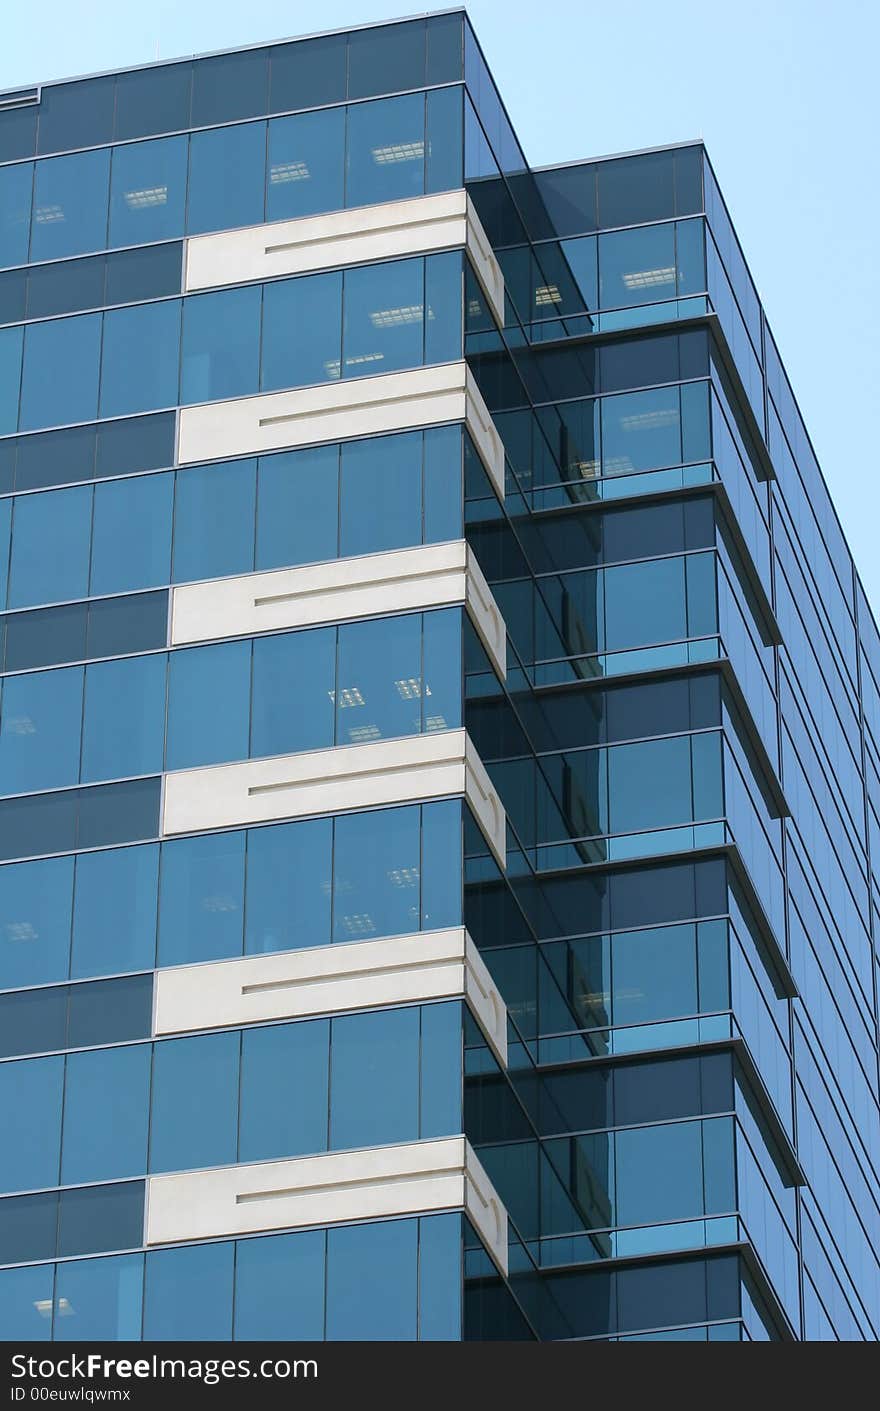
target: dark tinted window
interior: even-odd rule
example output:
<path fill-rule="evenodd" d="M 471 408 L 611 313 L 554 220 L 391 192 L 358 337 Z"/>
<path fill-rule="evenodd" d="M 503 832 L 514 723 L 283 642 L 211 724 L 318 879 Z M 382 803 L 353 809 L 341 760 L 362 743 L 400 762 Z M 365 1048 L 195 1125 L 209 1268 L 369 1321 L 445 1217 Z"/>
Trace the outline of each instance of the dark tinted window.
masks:
<path fill-rule="evenodd" d="M 598 229 L 596 193 L 596 165 L 577 165 L 538 173 L 536 179 L 538 192 L 543 201 L 554 232 L 561 236 L 566 236 L 591 232 Z"/>
<path fill-rule="evenodd" d="M 99 847 L 118 842 L 139 840 L 156 836 L 158 825 L 158 810 L 161 781 L 155 777 L 113 785 L 105 785 L 80 791 L 79 817 L 77 844 L 80 848 Z"/>
<path fill-rule="evenodd" d="M 270 68 L 270 112 L 281 112 L 333 103 L 344 99 L 346 86 L 346 35 L 332 35 L 279 46 L 272 49 Z"/>
<path fill-rule="evenodd" d="M 59 986 L 17 992 L 0 996 L 0 1056 L 5 1057 L 44 1052 L 64 1048 L 66 1041 L 67 1011 L 67 986 Z"/>
<path fill-rule="evenodd" d="M 0 114 L 0 162 L 12 161 L 32 156 L 35 150 L 37 116 L 40 109 L 36 105 Z"/>
<path fill-rule="evenodd" d="M 100 307 L 104 300 L 104 282 L 105 260 L 102 256 L 32 267 L 28 276 L 28 316 L 32 318 L 48 317 L 59 314 Z"/>
<path fill-rule="evenodd" d="M 105 301 L 109 305 L 155 298 L 180 291 L 182 278 L 182 246 L 177 243 L 150 246 L 122 252 L 109 256 L 107 260 Z"/>
<path fill-rule="evenodd" d="M 4 670 L 18 671 L 60 663 L 81 660 L 85 655 L 88 606 L 85 602 L 26 613 L 10 614 L 6 619 L 6 648 Z"/>
<path fill-rule="evenodd" d="M 167 634 L 167 593 L 159 592 L 93 601 L 89 606 L 87 655 L 91 657 L 111 656 L 121 653 L 144 651 L 165 646 Z"/>
<path fill-rule="evenodd" d="M 43 88 L 39 108 L 38 152 L 46 153 L 100 145 L 112 141 L 116 76 L 111 76 Z"/>
<path fill-rule="evenodd" d="M 268 50 L 263 49 L 230 54 L 199 60 L 194 65 L 192 103 L 192 126 L 199 127 L 260 115 L 267 111 L 268 93 Z"/>
<path fill-rule="evenodd" d="M 149 1036 L 151 1028 L 153 981 L 151 974 L 70 986 L 67 1046 L 74 1047 L 122 1042 L 129 1039 Z"/>
<path fill-rule="evenodd" d="M 391 93 L 419 87 L 424 84 L 426 40 L 425 22 L 422 20 L 353 32 L 349 37 L 349 64 L 348 97 L 358 98 Z"/>
<path fill-rule="evenodd" d="M 425 81 L 427 85 L 440 84 L 460 80 L 463 76 L 463 16 L 458 13 L 429 17 L 427 23 L 427 45 Z"/>
<path fill-rule="evenodd" d="M 116 139 L 121 140 L 187 129 L 190 121 L 190 98 L 192 82 L 192 63 L 181 63 L 159 68 L 150 68 L 117 76 Z"/>
<path fill-rule="evenodd" d="M 62 1256 L 136 1247 L 142 1243 L 144 1211 L 144 1182 L 126 1182 L 61 1191 L 59 1200 L 58 1253 Z"/>
<path fill-rule="evenodd" d="M 58 1198 L 56 1191 L 0 1200 L 0 1263 L 14 1263 L 53 1258 L 55 1253 Z"/>
<path fill-rule="evenodd" d="M 13 323 L 25 318 L 27 291 L 27 276 L 24 270 L 15 270 L 0 275 L 0 323 Z"/>
<path fill-rule="evenodd" d="M 97 432 L 96 476 L 100 478 L 165 467 L 174 464 L 175 417 L 172 412 L 153 416 L 109 422 L 96 428 Z"/>

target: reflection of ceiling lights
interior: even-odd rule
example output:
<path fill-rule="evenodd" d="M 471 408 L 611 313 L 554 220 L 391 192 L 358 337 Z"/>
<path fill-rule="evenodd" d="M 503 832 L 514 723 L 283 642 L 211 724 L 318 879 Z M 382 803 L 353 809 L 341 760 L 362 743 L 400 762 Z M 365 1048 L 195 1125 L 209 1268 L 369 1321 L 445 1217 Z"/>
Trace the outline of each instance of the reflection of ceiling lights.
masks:
<path fill-rule="evenodd" d="M 23 716 L 9 717 L 4 722 L 4 729 L 5 733 L 18 735 L 32 735 L 36 734 L 36 728 L 31 717 L 24 715 Z"/>
<path fill-rule="evenodd" d="M 625 287 L 630 290 L 636 290 L 674 283 L 675 277 L 675 266 L 623 273 L 622 278 Z"/>
<path fill-rule="evenodd" d="M 613 475 L 629 473 L 634 469 L 632 461 L 628 456 L 618 456 L 614 457 L 606 457 L 603 462 L 603 470 L 606 475 Z"/>
<path fill-rule="evenodd" d="M 375 328 L 384 328 L 422 322 L 423 316 L 423 305 L 404 306 L 371 312 L 369 316 L 371 322 Z"/>
<path fill-rule="evenodd" d="M 295 161 L 291 162 L 271 164 L 270 169 L 269 180 L 271 184 L 280 184 L 310 179 L 311 173 L 306 163 L 302 161 Z"/>
<path fill-rule="evenodd" d="M 237 904 L 233 898 L 227 895 L 218 894 L 211 896 L 207 896 L 202 899 L 202 908 L 207 911 L 213 913 L 223 913 L 237 910 Z"/>
<path fill-rule="evenodd" d="M 64 208 L 57 204 L 38 207 L 35 209 L 34 216 L 35 223 L 40 224 L 46 224 L 59 222 L 65 220 Z"/>
<path fill-rule="evenodd" d="M 421 697 L 421 681 L 417 678 L 407 678 L 395 680 L 395 686 L 401 699 L 406 700 L 417 699 Z"/>
<path fill-rule="evenodd" d="M 402 867 L 388 871 L 386 875 L 391 884 L 398 888 L 413 888 L 418 886 L 419 880 L 419 870 L 415 867 Z"/>
<path fill-rule="evenodd" d="M 467 307 L 467 312 L 470 317 L 479 317 L 482 313 L 482 306 L 479 300 L 475 298 L 470 298 Z"/>
<path fill-rule="evenodd" d="M 679 418 L 678 410 L 672 408 L 668 408 L 621 417 L 619 424 L 622 430 L 626 432 L 632 432 L 651 431 L 665 428 L 678 424 Z"/>
<path fill-rule="evenodd" d="M 127 206 L 133 210 L 166 205 L 168 198 L 168 189 L 167 185 L 124 192 L 124 198 Z"/>
<path fill-rule="evenodd" d="M 367 913 L 344 914 L 341 919 L 343 928 L 350 937 L 361 936 L 375 933 L 376 928 L 372 917 Z"/>
<path fill-rule="evenodd" d="M 441 715 L 426 717 L 425 722 L 426 731 L 445 730 L 448 728 L 445 718 Z"/>
<path fill-rule="evenodd" d="M 53 1303 L 53 1299 L 42 1299 L 34 1301 L 33 1305 L 38 1314 L 45 1318 L 50 1318 L 52 1313 Z M 62 1316 L 66 1316 L 74 1312 L 68 1298 L 62 1297 L 57 1300 L 55 1307 L 55 1311 Z"/>
<path fill-rule="evenodd" d="M 343 688 L 338 693 L 333 691 L 328 692 L 330 699 L 337 704 L 340 709 L 355 706 L 363 706 L 365 702 L 362 694 L 358 688 Z"/>
<path fill-rule="evenodd" d="M 375 163 L 381 165 L 424 159 L 424 142 L 405 142 L 371 149 L 371 154 Z"/>
<path fill-rule="evenodd" d="M 535 305 L 539 306 L 552 304 L 556 305 L 562 303 L 562 297 L 558 288 L 555 284 L 549 284 L 544 286 L 540 286 L 535 289 Z"/>
<path fill-rule="evenodd" d="M 3 928 L 9 941 L 29 941 L 38 939 L 39 933 L 30 921 L 7 922 Z"/>
<path fill-rule="evenodd" d="M 600 468 L 600 463 L 598 459 L 590 460 L 576 460 L 569 462 L 569 469 L 578 472 L 582 478 L 589 479 L 593 479 L 598 477 Z"/>
<path fill-rule="evenodd" d="M 381 733 L 378 727 L 374 724 L 349 728 L 348 733 L 350 741 L 354 743 L 361 743 L 380 738 Z"/>
<path fill-rule="evenodd" d="M 385 360 L 383 352 L 374 352 L 374 353 L 350 356 L 345 358 L 345 363 L 347 367 Z M 332 365 L 338 368 L 338 363 Z M 339 376 L 338 370 L 334 375 Z M 325 365 L 329 368 L 331 364 Z"/>

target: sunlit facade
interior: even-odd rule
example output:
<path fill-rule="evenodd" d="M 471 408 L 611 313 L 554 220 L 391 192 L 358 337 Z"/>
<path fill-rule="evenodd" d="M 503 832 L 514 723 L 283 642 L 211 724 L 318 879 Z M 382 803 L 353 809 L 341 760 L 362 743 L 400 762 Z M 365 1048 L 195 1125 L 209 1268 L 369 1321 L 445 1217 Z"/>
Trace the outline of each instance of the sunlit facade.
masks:
<path fill-rule="evenodd" d="M 880 1147 L 876 938 L 880 912 L 880 638 L 702 143 L 536 170 L 528 168 L 465 13 L 454 12 L 0 94 L 0 1337 L 10 1340 L 876 1340 L 880 1331 Z"/>

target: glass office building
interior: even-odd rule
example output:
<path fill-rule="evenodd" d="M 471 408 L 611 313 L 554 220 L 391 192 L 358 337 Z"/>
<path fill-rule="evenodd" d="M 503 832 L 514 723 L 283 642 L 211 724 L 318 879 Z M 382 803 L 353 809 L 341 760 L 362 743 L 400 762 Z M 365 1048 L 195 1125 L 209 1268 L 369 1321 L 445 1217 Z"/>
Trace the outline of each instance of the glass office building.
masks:
<path fill-rule="evenodd" d="M 877 942 L 880 905 L 880 639 L 703 145 L 530 170 L 465 15 L 454 12 L 0 94 L 0 1336 L 6 1339 L 875 1340 L 880 1334 Z"/>

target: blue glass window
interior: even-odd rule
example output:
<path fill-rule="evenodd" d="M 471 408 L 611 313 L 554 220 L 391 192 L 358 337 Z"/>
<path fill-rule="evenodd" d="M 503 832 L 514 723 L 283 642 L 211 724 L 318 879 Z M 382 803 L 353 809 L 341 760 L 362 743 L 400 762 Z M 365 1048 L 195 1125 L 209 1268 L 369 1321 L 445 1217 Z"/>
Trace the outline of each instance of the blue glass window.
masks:
<path fill-rule="evenodd" d="M 462 350 L 463 269 L 461 256 L 456 251 L 429 257 L 425 261 L 425 279 L 424 362 L 437 363 L 461 359 Z"/>
<path fill-rule="evenodd" d="M 4 1330 L 4 1338 L 13 1341 L 47 1341 L 51 1338 L 54 1265 L 48 1265 L 6 1269 L 0 1272 L 0 1325 Z"/>
<path fill-rule="evenodd" d="M 340 553 L 344 556 L 375 552 L 417 545 L 422 540 L 422 508 L 421 504 L 422 434 L 415 432 L 396 436 L 370 438 L 345 444 L 342 449 L 340 492 Z"/>
<path fill-rule="evenodd" d="M 32 163 L 0 167 L 0 266 L 24 264 L 27 260 L 33 169 Z"/>
<path fill-rule="evenodd" d="M 417 1220 L 399 1220 L 329 1229 L 327 1254 L 326 1337 L 328 1341 L 350 1341 L 415 1340 L 417 1333 Z"/>
<path fill-rule="evenodd" d="M 87 597 L 92 506 L 92 487 L 77 487 L 71 489 L 19 497 L 15 505 L 8 605 L 13 608 Z"/>
<path fill-rule="evenodd" d="M 346 179 L 346 206 L 355 206 L 417 196 L 424 192 L 425 146 L 425 102 L 423 93 L 350 106 L 348 120 L 348 145 Z"/>
<path fill-rule="evenodd" d="M 37 162 L 35 176 L 30 251 L 30 261 L 43 261 L 106 249 L 110 156 L 110 150 L 105 148 Z"/>
<path fill-rule="evenodd" d="M 463 537 L 462 474 L 462 431 L 458 426 L 430 428 L 424 434 L 424 541 L 428 543 L 441 542 Z"/>
<path fill-rule="evenodd" d="M 55 1308 L 54 1340 L 79 1342 L 96 1341 L 139 1341 L 141 1330 L 143 1275 L 143 1254 L 132 1254 L 113 1257 L 61 1262 L 58 1266 Z"/>
<path fill-rule="evenodd" d="M 689 822 L 693 816 L 689 737 L 675 737 L 620 746 L 608 751 L 608 788 L 609 796 L 608 831 L 617 833 Z M 643 783 L 647 777 L 652 780 L 652 790 L 646 790 Z"/>
<path fill-rule="evenodd" d="M 456 1341 L 462 1338 L 463 1243 L 461 1215 L 449 1213 L 420 1219 L 419 1224 L 419 1340 Z"/>
<path fill-rule="evenodd" d="M 676 465 L 681 462 L 681 430 L 678 386 L 669 387 L 603 398 L 601 404 L 603 447 L 603 469 L 605 474 L 623 474 L 652 468 Z"/>
<path fill-rule="evenodd" d="M 187 128 L 190 123 L 192 76 L 192 65 L 184 61 L 160 67 L 152 66 L 145 69 L 119 73 L 116 78 L 115 138 L 119 141 Z"/>
<path fill-rule="evenodd" d="M 70 928 L 73 885 L 73 859 L 67 856 L 0 868 L 0 988 L 45 984 L 67 978 L 70 947 Z"/>
<path fill-rule="evenodd" d="M 617 650 L 647 643 L 673 641 L 688 635 L 684 589 L 684 559 L 676 557 L 605 569 L 605 645 L 608 649 Z"/>
<path fill-rule="evenodd" d="M 104 315 L 104 328 L 100 412 L 101 417 L 121 416 L 176 405 L 179 358 L 180 301 L 170 300 L 109 311 Z"/>
<path fill-rule="evenodd" d="M 236 1131 L 240 1036 L 237 1031 L 159 1042 L 154 1045 L 152 1116 L 150 1138 L 150 1170 L 155 1171 L 195 1169 L 213 1165 L 234 1163 L 236 1159 Z"/>
<path fill-rule="evenodd" d="M 101 314 L 89 314 L 28 325 L 25 333 L 20 414 L 20 428 L 24 430 L 92 420 L 97 416 L 101 331 Z"/>
<path fill-rule="evenodd" d="M 673 222 L 606 234 L 599 236 L 599 272 L 601 307 L 606 308 L 645 304 L 675 297 L 676 292 L 675 229 Z"/>
<path fill-rule="evenodd" d="M 336 631 L 333 627 L 259 638 L 254 641 L 253 666 L 253 701 L 250 754 L 257 757 L 323 748 L 333 745 L 333 703 L 336 657 Z"/>
<path fill-rule="evenodd" d="M 242 1040 L 239 1145 L 238 1160 L 244 1162 L 317 1153 L 326 1150 L 328 1134 L 328 1084 L 330 1021 L 323 1020 L 244 1030 Z M 283 1100 L 279 1102 L 279 1080 L 283 1086 Z"/>
<path fill-rule="evenodd" d="M 248 758 L 251 641 L 241 641 L 173 652 L 170 656 L 166 768 L 172 770 Z"/>
<path fill-rule="evenodd" d="M 0 1187 L 5 1193 L 57 1185 L 58 1180 L 64 1058 L 50 1057 L 0 1064 L 0 1122 L 4 1135 L 0 1150 Z"/>
<path fill-rule="evenodd" d="M 33 792 L 74 784 L 78 781 L 82 702 L 83 668 L 75 667 L 5 678 L 0 723 L 0 792 L 7 794 Z"/>
<path fill-rule="evenodd" d="M 430 193 L 460 188 L 464 184 L 463 171 L 463 92 L 461 88 L 445 88 L 427 92 L 425 192 Z"/>
<path fill-rule="evenodd" d="M 71 966 L 72 979 L 152 968 L 155 961 L 159 847 L 155 844 L 79 855 L 77 859 Z M 30 866 L 58 866 L 68 858 Z"/>
<path fill-rule="evenodd" d="M 333 940 L 340 942 L 413 932 L 419 930 L 419 807 L 406 807 L 338 817 L 335 828 Z"/>
<path fill-rule="evenodd" d="M 267 220 L 272 221 L 288 219 L 341 209 L 344 203 L 345 127 L 345 108 L 338 107 L 273 119 L 269 124 L 267 203 Z"/>
<path fill-rule="evenodd" d="M 335 558 L 337 551 L 338 525 L 338 478 L 339 448 L 333 445 L 260 458 L 259 463 L 257 509 L 256 569 L 266 570 Z"/>
<path fill-rule="evenodd" d="M 448 609 L 423 614 L 423 647 L 424 663 L 422 689 L 422 727 L 426 732 L 460 728 L 462 724 L 462 612 L 458 609 Z"/>
<path fill-rule="evenodd" d="M 166 658 L 162 653 L 94 664 L 86 668 L 81 780 L 86 783 L 129 776 L 160 773 L 162 769 L 166 672 Z"/>
<path fill-rule="evenodd" d="M 334 272 L 268 284 L 264 290 L 261 389 L 266 391 L 319 383 L 340 377 L 342 298 L 342 273 Z"/>
<path fill-rule="evenodd" d="M 186 197 L 187 141 L 186 137 L 173 137 L 151 141 L 117 146 L 113 150 L 111 181 L 109 243 L 111 247 L 142 244 L 177 237 L 183 234 Z"/>
<path fill-rule="evenodd" d="M 327 944 L 330 940 L 332 820 L 317 820 L 256 829 L 249 833 L 247 851 L 247 892 L 245 953 L 262 953 Z"/>
<path fill-rule="evenodd" d="M 256 492 L 256 460 L 192 467 L 178 472 L 175 508 L 174 553 L 174 581 L 189 581 L 250 572 L 254 566 L 254 527 Z"/>
<path fill-rule="evenodd" d="M 231 228 L 259 223 L 263 220 L 266 149 L 266 123 L 250 123 L 193 133 L 190 142 L 189 194 L 187 228 L 190 234 Z"/>
<path fill-rule="evenodd" d="M 688 1122 L 652 1126 L 620 1131 L 616 1135 L 616 1219 L 620 1225 L 637 1225 L 702 1215 L 704 1208 L 701 1139 L 701 1122 Z"/>
<path fill-rule="evenodd" d="M 81 1183 L 137 1176 L 146 1170 L 150 1083 L 151 1045 L 145 1043 L 68 1054 L 65 1091 L 61 1177 L 63 1183 Z"/>
<path fill-rule="evenodd" d="M 427 930 L 462 924 L 462 810 L 459 801 L 450 800 L 433 803 L 423 807 L 421 820 L 422 830 L 421 925 Z"/>
<path fill-rule="evenodd" d="M 226 1242 L 152 1251 L 146 1255 L 143 1338 L 148 1341 L 228 1341 L 232 1335 L 234 1243 Z"/>
<path fill-rule="evenodd" d="M 417 614 L 342 625 L 339 629 L 338 668 L 336 691 L 336 744 L 357 744 L 376 739 L 419 733 L 422 689 L 421 642 L 422 616 Z"/>
<path fill-rule="evenodd" d="M 172 509 L 174 494 L 174 478 L 171 473 L 99 483 L 95 488 L 90 587 L 92 595 L 116 594 L 167 583 L 169 579 Z"/>
<path fill-rule="evenodd" d="M 304 1340 L 323 1340 L 324 1323 L 325 1231 L 308 1232 L 238 1241 L 236 1254 L 234 1338 L 241 1341 Z"/>
<path fill-rule="evenodd" d="M 420 1093 L 419 1138 L 428 1138 L 452 1135 L 462 1130 L 463 1121 L 462 1100 L 462 1059 L 463 1027 L 461 1006 L 457 1003 L 423 1005 L 421 1010 Z"/>
<path fill-rule="evenodd" d="M 343 373 L 345 377 L 367 376 L 416 366 L 422 362 L 424 309 L 424 259 L 416 259 L 359 267 L 346 271 L 343 337 Z"/>
<path fill-rule="evenodd" d="M 259 387 L 259 357 L 261 286 L 254 285 L 190 297 L 184 301 L 180 399 L 182 403 L 195 403 L 255 393 Z"/>
<path fill-rule="evenodd" d="M 419 1007 L 342 1016 L 333 1020 L 330 1101 L 330 1148 L 337 1150 L 416 1140 L 419 1135 Z"/>
<path fill-rule="evenodd" d="M 5 434 L 13 432 L 17 429 L 23 341 L 23 328 L 0 328 L 0 433 Z"/>
<path fill-rule="evenodd" d="M 236 956 L 242 953 L 245 833 L 233 832 L 177 840 L 164 844 L 161 867 L 158 964 L 165 965 L 188 963 Z"/>
<path fill-rule="evenodd" d="M 263 47 L 234 52 L 196 60 L 193 66 L 192 112 L 191 119 L 193 127 L 203 127 L 265 113 L 268 99 L 268 74 L 269 52 Z"/>

